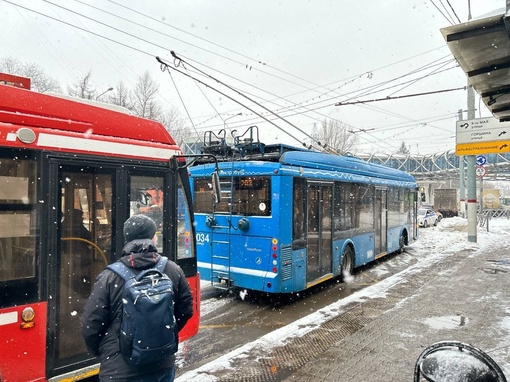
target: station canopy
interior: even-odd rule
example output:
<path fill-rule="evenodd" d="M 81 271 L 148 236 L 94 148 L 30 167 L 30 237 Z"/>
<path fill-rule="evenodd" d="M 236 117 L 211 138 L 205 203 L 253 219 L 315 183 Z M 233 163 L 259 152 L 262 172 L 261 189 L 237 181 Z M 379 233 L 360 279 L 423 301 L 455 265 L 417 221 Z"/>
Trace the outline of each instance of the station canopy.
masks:
<path fill-rule="evenodd" d="M 510 121 L 510 10 L 501 9 L 481 18 L 472 20 L 468 22 L 440 29 L 442 34 L 446 41 L 449 48 L 467 76 L 469 81 L 477 93 L 481 96 L 483 101 L 495 118 L 501 121 Z"/>

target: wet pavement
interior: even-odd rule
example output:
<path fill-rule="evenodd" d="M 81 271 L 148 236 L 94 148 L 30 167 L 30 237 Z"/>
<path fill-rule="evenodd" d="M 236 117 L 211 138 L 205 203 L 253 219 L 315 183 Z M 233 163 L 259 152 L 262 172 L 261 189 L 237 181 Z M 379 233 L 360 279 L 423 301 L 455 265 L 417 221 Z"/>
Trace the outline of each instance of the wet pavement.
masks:
<path fill-rule="evenodd" d="M 474 244 L 461 249 L 456 248 L 412 266 L 402 272 L 354 294 L 284 328 L 278 329 L 201 367 L 181 375 L 176 381 L 365 381 L 412 381 L 414 368 L 417 358 L 426 347 L 438 341 L 456 340 L 473 345 L 487 352 L 508 374 L 510 370 L 510 277 L 509 246 L 482 247 Z"/>

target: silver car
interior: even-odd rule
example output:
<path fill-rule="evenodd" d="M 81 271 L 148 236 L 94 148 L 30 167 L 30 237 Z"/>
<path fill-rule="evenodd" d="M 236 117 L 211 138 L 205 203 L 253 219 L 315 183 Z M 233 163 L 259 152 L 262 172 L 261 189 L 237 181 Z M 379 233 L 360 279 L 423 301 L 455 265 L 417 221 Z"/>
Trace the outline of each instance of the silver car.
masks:
<path fill-rule="evenodd" d="M 436 226 L 438 221 L 438 216 L 435 212 L 434 210 L 430 209 L 421 208 L 419 209 L 418 210 L 417 217 L 418 223 L 420 227 Z"/>

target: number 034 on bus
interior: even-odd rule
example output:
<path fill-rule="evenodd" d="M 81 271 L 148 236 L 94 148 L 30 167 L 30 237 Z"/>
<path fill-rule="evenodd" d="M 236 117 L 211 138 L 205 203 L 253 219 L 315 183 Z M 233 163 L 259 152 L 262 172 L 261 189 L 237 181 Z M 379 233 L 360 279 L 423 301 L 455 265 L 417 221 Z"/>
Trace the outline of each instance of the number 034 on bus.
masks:
<path fill-rule="evenodd" d="M 302 291 L 328 279 L 346 276 L 356 268 L 390 253 L 401 251 L 418 236 L 417 219 L 417 185 L 414 178 L 405 172 L 379 165 L 371 164 L 351 156 L 341 156 L 281 145 L 265 145 L 251 138 L 256 134 L 250 133 L 250 138 L 235 137 L 233 145 L 228 145 L 223 140 L 205 139 L 204 153 L 215 155 L 219 168 L 219 185 L 210 180 L 217 164 L 198 162 L 190 168 L 195 213 L 198 266 L 202 279 L 209 280 L 218 288 L 236 287 L 271 293 L 286 293 Z M 214 187 L 220 187 L 221 200 L 215 200 Z"/>

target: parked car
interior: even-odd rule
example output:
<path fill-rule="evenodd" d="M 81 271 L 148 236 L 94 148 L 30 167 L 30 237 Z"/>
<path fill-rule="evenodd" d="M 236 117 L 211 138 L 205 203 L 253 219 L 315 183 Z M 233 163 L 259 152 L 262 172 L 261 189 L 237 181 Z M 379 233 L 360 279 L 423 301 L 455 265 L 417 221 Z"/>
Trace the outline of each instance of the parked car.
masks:
<path fill-rule="evenodd" d="M 438 216 L 436 212 L 434 210 L 430 209 L 420 208 L 418 211 L 417 217 L 418 223 L 420 227 L 436 226 L 438 221 Z"/>
<path fill-rule="evenodd" d="M 437 215 L 437 222 L 440 222 L 443 218 L 444 217 L 442 213 L 436 209 L 435 209 L 434 205 L 430 204 L 424 204 L 426 203 L 422 204 L 420 208 L 422 209 L 433 210 Z"/>

